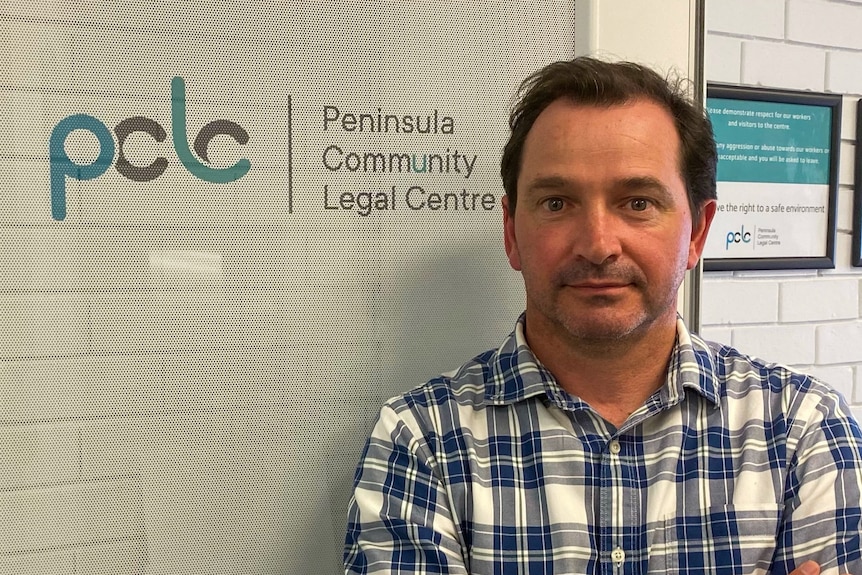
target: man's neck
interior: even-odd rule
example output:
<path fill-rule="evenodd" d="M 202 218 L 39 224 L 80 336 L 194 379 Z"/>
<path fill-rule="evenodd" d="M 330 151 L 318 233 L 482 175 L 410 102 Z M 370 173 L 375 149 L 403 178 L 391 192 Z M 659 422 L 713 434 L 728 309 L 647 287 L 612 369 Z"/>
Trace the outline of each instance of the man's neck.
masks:
<path fill-rule="evenodd" d="M 668 365 L 676 337 L 676 321 L 671 324 L 653 325 L 646 334 L 638 334 L 622 339 L 608 340 L 544 339 L 534 344 L 528 329 L 527 338 L 534 353 L 544 366 L 550 370 L 562 388 L 589 404 L 599 415 L 619 429 L 629 415 L 644 404 L 647 398 L 665 383 Z"/>

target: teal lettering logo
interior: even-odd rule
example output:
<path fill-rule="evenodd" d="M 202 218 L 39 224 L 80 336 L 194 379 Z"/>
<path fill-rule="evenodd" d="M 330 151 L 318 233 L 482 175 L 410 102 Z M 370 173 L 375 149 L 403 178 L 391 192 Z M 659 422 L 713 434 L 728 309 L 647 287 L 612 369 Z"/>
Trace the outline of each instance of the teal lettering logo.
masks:
<path fill-rule="evenodd" d="M 726 250 L 728 250 L 732 244 L 746 243 L 750 243 L 752 234 L 750 232 L 746 232 L 743 225 L 740 229 L 740 231 L 729 231 L 726 236 Z"/>
<path fill-rule="evenodd" d="M 66 182 L 68 177 L 79 181 L 94 179 L 104 175 L 112 164 L 121 175 L 136 182 L 144 182 L 156 179 L 165 172 L 169 164 L 167 158 L 159 157 L 146 166 L 138 166 L 131 163 L 124 152 L 124 145 L 130 135 L 137 132 L 145 133 L 161 144 L 168 137 L 165 129 L 154 120 L 139 115 L 120 121 L 112 133 L 104 123 L 89 114 L 75 114 L 62 119 L 52 130 L 49 142 L 51 209 L 53 219 L 60 221 L 66 218 Z M 178 158 L 187 171 L 201 180 L 212 183 L 228 183 L 242 178 L 250 169 L 251 165 L 248 159 L 243 158 L 227 168 L 214 168 L 204 163 L 209 162 L 208 149 L 210 141 L 217 135 L 227 135 L 241 145 L 248 143 L 249 136 L 241 126 L 229 120 L 215 120 L 202 127 L 190 148 L 187 134 L 185 82 L 181 77 L 174 77 L 171 83 L 171 128 L 174 148 Z M 66 139 L 74 130 L 84 130 L 95 136 L 99 146 L 99 153 L 91 164 L 77 164 L 68 157 L 65 148 Z"/>

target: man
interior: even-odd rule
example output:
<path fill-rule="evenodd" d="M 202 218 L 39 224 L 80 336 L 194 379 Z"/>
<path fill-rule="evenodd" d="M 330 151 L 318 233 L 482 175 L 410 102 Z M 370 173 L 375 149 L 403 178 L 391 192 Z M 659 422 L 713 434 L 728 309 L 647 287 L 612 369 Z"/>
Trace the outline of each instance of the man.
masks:
<path fill-rule="evenodd" d="M 676 312 L 677 292 L 686 270 L 698 262 L 715 209 L 716 150 L 710 124 L 701 109 L 686 99 L 681 87 L 638 65 L 582 58 L 550 65 L 526 80 L 510 120 L 512 132 L 502 160 L 505 249 L 511 266 L 524 275 L 527 308 L 502 346 L 385 404 L 357 469 L 344 560 L 348 573 L 546 574 L 725 573 L 861 573 L 862 435 L 842 398 L 816 379 L 748 357 L 729 347 L 707 343 L 689 332 Z"/>

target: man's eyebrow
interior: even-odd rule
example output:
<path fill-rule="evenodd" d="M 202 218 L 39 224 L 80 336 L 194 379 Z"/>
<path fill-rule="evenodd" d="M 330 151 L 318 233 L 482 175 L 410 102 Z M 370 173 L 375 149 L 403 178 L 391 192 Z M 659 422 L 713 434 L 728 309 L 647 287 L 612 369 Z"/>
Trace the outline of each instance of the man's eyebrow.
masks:
<path fill-rule="evenodd" d="M 658 179 L 650 176 L 634 176 L 620 179 L 616 184 L 619 189 L 634 192 L 648 190 L 658 194 L 664 198 L 670 200 L 673 195 L 665 183 Z"/>
<path fill-rule="evenodd" d="M 622 178 L 615 183 L 615 187 L 625 190 L 633 190 L 652 189 L 663 193 L 670 194 L 667 186 L 660 180 L 651 176 L 632 176 Z M 561 176 L 553 175 L 541 176 L 527 182 L 527 188 L 532 189 L 557 189 L 578 187 L 578 183 L 570 179 Z"/>
<path fill-rule="evenodd" d="M 651 176 L 633 176 L 620 179 L 617 183 L 617 186 L 624 189 L 630 189 L 634 190 L 648 188 L 656 189 L 656 190 L 669 193 L 667 186 L 660 180 Z"/>
<path fill-rule="evenodd" d="M 527 187 L 529 189 L 559 189 L 567 187 L 571 187 L 575 184 L 566 178 L 559 176 L 540 176 L 528 182 Z"/>

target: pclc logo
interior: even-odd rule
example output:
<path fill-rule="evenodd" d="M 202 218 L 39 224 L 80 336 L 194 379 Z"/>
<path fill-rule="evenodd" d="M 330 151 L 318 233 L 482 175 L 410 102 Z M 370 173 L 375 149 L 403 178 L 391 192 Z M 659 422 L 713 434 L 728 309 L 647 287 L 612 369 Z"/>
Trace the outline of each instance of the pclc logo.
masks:
<path fill-rule="evenodd" d="M 125 155 L 124 146 L 127 139 L 131 134 L 138 132 L 146 133 L 159 143 L 164 142 L 167 136 L 165 129 L 155 121 L 143 116 L 130 117 L 119 122 L 114 129 L 117 141 L 116 146 L 110 130 L 103 122 L 88 114 L 74 114 L 63 119 L 53 128 L 49 143 L 51 206 L 52 218 L 59 221 L 66 218 L 66 177 L 81 181 L 93 179 L 104 174 L 113 163 L 120 175 L 137 182 L 153 181 L 165 172 L 169 163 L 165 157 L 157 157 L 147 166 L 138 166 L 131 163 Z M 196 136 L 193 145 L 197 158 L 192 152 L 187 139 L 185 82 L 181 77 L 173 77 L 171 84 L 171 126 L 173 145 L 177 156 L 187 171 L 199 179 L 212 183 L 226 183 L 240 179 L 248 172 L 251 166 L 248 159 L 242 158 L 230 167 L 214 168 L 201 162 L 198 157 L 208 163 L 208 145 L 214 136 L 227 135 L 243 146 L 249 141 L 249 135 L 240 125 L 228 120 L 215 120 L 205 125 Z M 99 154 L 91 164 L 76 164 L 68 156 L 65 149 L 66 138 L 75 130 L 85 130 L 94 135 L 99 143 Z"/>
<path fill-rule="evenodd" d="M 729 231 L 726 236 L 726 250 L 729 250 L 731 245 L 742 243 L 751 243 L 752 239 L 752 233 L 746 231 L 743 224 L 739 231 Z"/>

